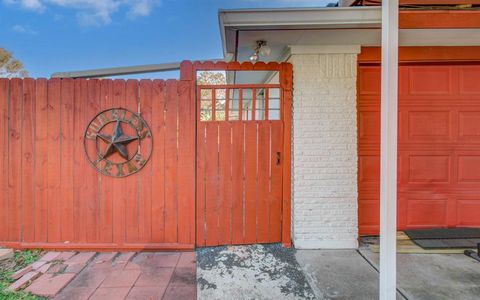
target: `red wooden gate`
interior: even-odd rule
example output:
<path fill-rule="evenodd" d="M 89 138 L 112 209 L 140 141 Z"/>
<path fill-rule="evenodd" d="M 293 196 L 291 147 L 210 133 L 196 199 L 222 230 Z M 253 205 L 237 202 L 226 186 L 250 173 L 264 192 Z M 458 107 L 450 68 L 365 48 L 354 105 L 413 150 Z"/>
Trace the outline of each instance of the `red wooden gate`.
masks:
<path fill-rule="evenodd" d="M 290 110 L 289 106 L 283 104 L 290 101 L 289 90 L 283 87 L 291 81 L 283 80 L 281 84 L 197 85 L 197 147 L 196 242 L 197 246 L 209 246 L 235 244 L 270 243 L 281 242 L 289 244 L 290 201 L 289 194 L 284 198 L 284 185 L 289 183 L 289 177 L 283 172 L 290 167 L 289 138 L 285 149 L 284 135 L 289 133 L 290 128 L 285 121 L 289 122 Z M 285 79 L 287 69 L 280 68 L 291 65 L 268 64 L 242 64 L 198 64 L 194 66 L 198 70 L 263 70 L 280 71 L 280 78 Z M 282 240 L 282 231 L 289 236 Z M 283 131 L 286 125 L 287 132 Z"/>

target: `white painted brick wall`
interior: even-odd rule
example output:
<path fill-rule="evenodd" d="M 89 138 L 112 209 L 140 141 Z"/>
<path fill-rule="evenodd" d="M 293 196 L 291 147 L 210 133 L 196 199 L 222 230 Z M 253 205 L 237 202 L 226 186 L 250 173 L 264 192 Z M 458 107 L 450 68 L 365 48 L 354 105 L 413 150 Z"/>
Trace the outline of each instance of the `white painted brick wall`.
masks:
<path fill-rule="evenodd" d="M 293 65 L 294 83 L 293 106 L 293 175 L 293 238 L 295 247 L 304 249 L 313 248 L 354 248 L 358 247 L 357 198 L 357 131 L 356 108 L 356 75 L 358 46 L 329 46 L 323 47 L 313 46 L 292 46 L 290 61 Z"/>

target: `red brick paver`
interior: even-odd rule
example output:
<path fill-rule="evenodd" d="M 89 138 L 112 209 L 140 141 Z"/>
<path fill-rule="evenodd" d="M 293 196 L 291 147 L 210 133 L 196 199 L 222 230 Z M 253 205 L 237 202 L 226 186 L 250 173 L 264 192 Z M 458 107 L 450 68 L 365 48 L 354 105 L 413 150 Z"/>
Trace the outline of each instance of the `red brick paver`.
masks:
<path fill-rule="evenodd" d="M 11 276 L 12 279 L 16 280 L 20 278 L 29 272 L 33 270 L 32 265 L 29 265 L 17 271 L 13 274 Z"/>
<path fill-rule="evenodd" d="M 47 262 L 43 261 L 40 260 L 35 262 L 31 265 L 33 269 L 33 270 L 37 270 L 42 267 L 42 266 L 46 264 L 46 263 Z"/>
<path fill-rule="evenodd" d="M 75 299 L 79 300 L 98 299 L 196 299 L 196 266 L 195 253 L 161 252 L 156 253 L 152 252 L 101 253 L 89 252 L 48 252 L 38 261 L 13 275 L 18 279 L 9 288 L 16 291 L 32 282 L 25 290 L 37 295 L 57 299 Z"/>
<path fill-rule="evenodd" d="M 167 289 L 162 299 L 165 300 L 178 300 L 183 299 L 181 300 L 192 299 L 196 299 L 196 285 L 186 284 L 170 284 Z"/>
<path fill-rule="evenodd" d="M 101 287 L 132 287 L 140 275 L 141 272 L 138 270 L 114 270 L 104 281 L 101 285 Z"/>
<path fill-rule="evenodd" d="M 196 266 L 196 257 L 195 252 L 184 252 L 183 254 L 182 252 L 178 262 L 177 267 L 191 267 L 195 268 Z"/>
<path fill-rule="evenodd" d="M 64 292 L 62 291 L 58 296 L 53 299 L 57 300 L 85 300 L 89 299 L 96 290 L 95 288 L 73 288 L 68 290 L 68 292 Z"/>
<path fill-rule="evenodd" d="M 127 287 L 120 288 L 116 287 L 118 288 L 101 288 L 97 289 L 94 293 L 89 299 L 92 300 L 121 300 L 125 299 L 131 288 Z"/>
<path fill-rule="evenodd" d="M 162 299 L 162 297 L 165 291 L 166 287 L 140 287 L 134 286 L 130 291 L 126 299 L 131 300 L 151 300 Z"/>
<path fill-rule="evenodd" d="M 142 270 L 141 274 L 137 281 L 136 280 L 135 286 L 144 287 L 164 286 L 166 287 L 169 283 L 174 270 L 174 268 L 147 268 Z"/>
<path fill-rule="evenodd" d="M 35 271 L 31 271 L 22 276 L 22 277 L 10 285 L 8 289 L 12 291 L 17 291 L 29 282 L 33 280 L 38 277 L 41 273 Z"/>
<path fill-rule="evenodd" d="M 76 253 L 77 252 L 69 251 L 64 251 L 66 252 L 61 252 L 57 258 L 56 259 L 56 260 L 60 260 L 65 261 L 69 259 L 75 255 Z"/>
<path fill-rule="evenodd" d="M 88 262 L 96 253 L 94 252 L 80 252 L 66 261 L 65 263 L 69 265 L 76 264 L 83 264 Z"/>
<path fill-rule="evenodd" d="M 40 258 L 40 261 L 49 262 L 50 262 L 57 259 L 61 253 L 59 252 L 49 252 Z"/>
<path fill-rule="evenodd" d="M 57 295 L 60 291 L 62 289 L 75 277 L 75 274 L 67 273 L 55 275 L 51 274 L 44 274 L 39 278 L 32 283 L 26 290 L 33 294 L 41 296 L 50 297 Z"/>

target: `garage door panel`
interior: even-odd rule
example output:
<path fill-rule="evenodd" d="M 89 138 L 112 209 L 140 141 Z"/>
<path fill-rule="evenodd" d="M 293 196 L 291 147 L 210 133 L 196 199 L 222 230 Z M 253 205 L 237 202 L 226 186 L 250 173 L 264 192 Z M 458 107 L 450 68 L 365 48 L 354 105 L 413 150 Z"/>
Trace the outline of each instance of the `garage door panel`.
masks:
<path fill-rule="evenodd" d="M 398 193 L 398 229 L 415 228 L 472 226 L 480 226 L 480 65 L 419 65 L 417 66 L 400 66 L 399 75 L 399 92 Z M 366 81 L 371 79 L 365 78 L 359 88 L 368 87 L 366 94 L 359 90 L 358 107 L 358 140 L 359 157 L 358 161 L 359 207 L 359 224 L 360 234 L 369 234 L 378 233 L 379 196 L 380 100 L 372 89 L 375 85 Z M 373 79 L 375 72 L 370 65 L 367 74 Z"/>
<path fill-rule="evenodd" d="M 475 111 L 459 111 L 458 116 L 458 138 L 464 142 L 480 142 L 480 109 Z M 479 102 L 480 104 L 480 99 Z"/>
<path fill-rule="evenodd" d="M 467 95 L 480 95 L 480 87 L 479 82 L 480 70 L 480 66 L 466 66 L 459 70 L 459 90 L 460 94 Z"/>
<path fill-rule="evenodd" d="M 480 196 L 478 193 L 476 197 L 460 197 L 457 201 L 457 218 L 459 226 L 480 226 Z"/>
<path fill-rule="evenodd" d="M 407 210 L 406 225 L 407 228 L 414 228 L 437 227 L 444 227 L 448 225 L 447 212 L 448 198 L 439 199 L 435 200 L 429 199 L 417 199 L 413 196 L 408 198 Z"/>
<path fill-rule="evenodd" d="M 480 153 L 475 155 L 473 154 L 458 154 L 458 183 L 475 183 L 480 184 Z"/>
<path fill-rule="evenodd" d="M 410 154 L 408 161 L 408 182 L 413 184 L 418 183 L 450 183 L 451 179 L 450 173 L 451 158 L 449 155 L 435 154 L 428 155 L 424 154 Z"/>
<path fill-rule="evenodd" d="M 412 67 L 407 67 L 408 77 L 408 94 L 413 96 L 418 95 L 447 95 L 451 94 L 453 89 L 452 78 L 452 72 L 451 68 L 434 66 L 429 67 L 421 66 L 414 66 Z"/>
<path fill-rule="evenodd" d="M 451 127 L 452 121 L 452 113 L 449 111 L 430 111 L 426 110 L 420 111 L 416 110 L 407 112 L 408 124 L 408 133 L 407 135 L 409 140 L 419 140 L 426 141 L 445 140 L 447 141 L 453 139 Z"/>

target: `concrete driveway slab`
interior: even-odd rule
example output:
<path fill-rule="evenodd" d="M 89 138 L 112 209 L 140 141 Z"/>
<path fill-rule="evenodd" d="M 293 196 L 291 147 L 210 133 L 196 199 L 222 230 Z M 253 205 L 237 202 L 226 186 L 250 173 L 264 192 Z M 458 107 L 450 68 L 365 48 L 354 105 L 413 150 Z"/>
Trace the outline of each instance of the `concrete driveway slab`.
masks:
<path fill-rule="evenodd" d="M 480 262 L 470 258 L 462 254 L 397 254 L 397 277 L 398 287 L 408 299 L 423 300 L 448 300 L 455 299 L 470 300 L 479 299 L 480 291 Z M 379 254 L 363 248 L 359 251 L 378 269 L 379 261 Z"/>
<path fill-rule="evenodd" d="M 297 250 L 296 257 L 298 262 L 304 271 L 317 298 L 318 299 L 374 299 L 378 298 L 378 274 L 374 268 L 355 250 Z"/>

